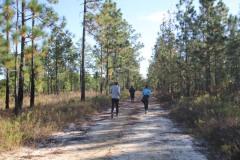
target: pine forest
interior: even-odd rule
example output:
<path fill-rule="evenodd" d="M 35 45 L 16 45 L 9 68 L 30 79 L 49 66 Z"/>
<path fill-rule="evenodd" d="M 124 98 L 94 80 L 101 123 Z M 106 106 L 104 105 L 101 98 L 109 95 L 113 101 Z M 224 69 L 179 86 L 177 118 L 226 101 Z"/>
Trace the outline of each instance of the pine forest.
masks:
<path fill-rule="evenodd" d="M 194 0 L 179 0 L 175 7 L 174 11 L 169 11 L 159 26 L 159 30 L 156 34 L 155 44 L 152 48 L 152 52 L 146 77 L 140 73 L 140 64 L 144 58 L 140 55 L 144 45 L 141 41 L 141 34 L 132 27 L 131 22 L 124 19 L 122 11 L 114 0 L 80 0 L 79 11 L 83 16 L 82 24 L 79 24 L 79 33 L 83 36 L 76 41 L 74 33 L 67 29 L 67 17 L 60 17 L 53 7 L 59 4 L 57 0 L 0 0 L 0 122 L 2 126 L 0 132 L 0 152 L 10 150 L 15 147 L 32 144 L 43 137 L 61 129 L 63 125 L 98 111 L 111 107 L 111 100 L 109 91 L 113 82 L 118 82 L 121 89 L 123 98 L 127 99 L 130 86 L 134 86 L 136 90 L 141 92 L 146 84 L 151 88 L 163 108 L 170 111 L 170 117 L 178 123 L 184 124 L 194 136 L 208 142 L 213 151 L 219 152 L 223 159 L 240 159 L 240 16 L 231 14 L 227 5 L 221 0 L 199 0 L 199 6 L 195 6 Z"/>

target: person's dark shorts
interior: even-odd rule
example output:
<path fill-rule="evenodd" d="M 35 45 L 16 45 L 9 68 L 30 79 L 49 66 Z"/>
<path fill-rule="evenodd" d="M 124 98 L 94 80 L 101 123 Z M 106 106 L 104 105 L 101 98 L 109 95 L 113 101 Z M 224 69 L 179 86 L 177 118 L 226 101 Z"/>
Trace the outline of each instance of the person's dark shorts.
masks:
<path fill-rule="evenodd" d="M 118 104 L 119 103 L 119 99 L 116 99 L 112 98 L 112 103 L 114 104 Z"/>
<path fill-rule="evenodd" d="M 130 97 L 133 98 L 136 96 L 134 94 L 130 94 Z"/>

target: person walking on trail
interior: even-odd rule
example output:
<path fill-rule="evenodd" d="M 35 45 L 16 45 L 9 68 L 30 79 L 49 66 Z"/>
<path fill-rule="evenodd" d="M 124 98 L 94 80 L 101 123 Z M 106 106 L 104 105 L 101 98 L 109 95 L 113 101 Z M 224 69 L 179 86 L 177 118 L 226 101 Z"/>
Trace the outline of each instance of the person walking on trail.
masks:
<path fill-rule="evenodd" d="M 129 90 L 131 101 L 133 103 L 134 103 L 135 91 L 135 90 L 132 85 L 131 88 Z"/>
<path fill-rule="evenodd" d="M 148 100 L 151 94 L 152 94 L 150 88 L 149 90 L 148 85 L 146 85 L 142 92 L 143 97 L 142 98 L 142 102 L 144 103 L 145 113 L 145 115 L 148 111 L 148 106 L 149 100 Z"/>
<path fill-rule="evenodd" d="M 113 118 L 114 105 L 116 105 L 116 118 L 118 115 L 119 111 L 118 104 L 119 106 L 120 92 L 120 87 L 118 86 L 118 82 L 115 82 L 113 86 L 111 87 L 110 92 L 112 95 L 112 105 L 111 114 L 111 118 Z"/>

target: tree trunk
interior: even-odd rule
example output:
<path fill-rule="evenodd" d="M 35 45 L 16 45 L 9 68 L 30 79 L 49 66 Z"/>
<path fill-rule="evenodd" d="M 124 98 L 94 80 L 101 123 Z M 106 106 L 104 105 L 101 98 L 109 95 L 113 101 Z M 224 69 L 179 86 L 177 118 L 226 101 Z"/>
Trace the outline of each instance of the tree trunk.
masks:
<path fill-rule="evenodd" d="M 100 92 L 102 95 L 103 89 L 103 57 L 102 44 L 101 46 L 101 60 L 100 61 L 101 65 L 100 74 L 101 74 L 100 81 Z"/>
<path fill-rule="evenodd" d="M 84 7 L 83 22 L 83 30 L 82 45 L 82 65 L 81 69 L 82 67 L 82 71 L 81 80 L 82 78 L 81 85 L 81 100 L 84 101 L 85 101 L 85 65 L 84 67 L 85 61 L 85 32 L 86 16 L 86 0 L 84 0 Z"/>
<path fill-rule="evenodd" d="M 56 75 L 55 80 L 55 94 L 58 95 L 59 91 L 58 93 L 59 88 L 58 84 L 59 86 L 58 81 L 58 53 L 56 50 L 56 54 L 55 67 L 55 77 Z"/>
<path fill-rule="evenodd" d="M 129 89 L 130 87 L 130 71 L 128 69 L 127 74 L 127 81 L 126 88 Z"/>
<path fill-rule="evenodd" d="M 9 69 L 6 69 L 6 91 L 5 104 L 5 108 L 8 109 L 9 109 L 9 98 L 10 91 L 9 87 L 10 89 L 9 82 Z"/>
<path fill-rule="evenodd" d="M 105 85 L 106 95 L 108 95 L 108 90 L 109 76 L 109 63 L 108 58 L 109 60 L 108 46 L 107 47 L 107 56 L 106 69 L 106 84 Z"/>
<path fill-rule="evenodd" d="M 8 109 L 9 109 L 9 97 L 10 93 L 9 78 L 9 70 L 7 67 L 6 72 L 6 89 L 5 104 L 5 108 Z M 9 37 L 9 33 L 7 30 L 6 35 L 7 39 L 6 37 L 7 43 L 7 54 L 9 54 L 10 50 L 9 51 L 10 46 Z"/>
<path fill-rule="evenodd" d="M 47 83 L 48 81 L 47 86 L 47 90 L 48 96 L 50 93 L 50 86 L 51 84 L 49 70 L 49 64 L 47 60 Z M 47 55 L 46 60 L 48 57 Z"/>
<path fill-rule="evenodd" d="M 34 41 L 33 32 L 32 34 L 32 38 L 31 36 L 32 40 L 31 39 L 32 43 L 32 50 L 31 65 L 31 87 L 30 92 L 31 90 L 30 97 L 30 107 L 34 107 L 35 95 L 35 79 L 34 81 L 35 77 L 34 64 L 34 52 L 35 48 L 34 45 Z M 35 18 L 35 14 L 33 12 L 32 19 L 32 31 L 33 29 L 35 24 L 33 23 L 35 23 L 34 16 Z"/>
<path fill-rule="evenodd" d="M 186 67 L 185 65 L 186 69 L 186 96 L 189 97 L 190 95 L 190 78 L 189 71 L 188 66 L 189 68 L 188 63 L 189 56 L 188 53 L 189 55 L 187 48 L 186 50 L 186 58 L 185 63 Z"/>
<path fill-rule="evenodd" d="M 73 86 L 74 78 L 73 80 L 74 76 L 73 78 L 73 72 L 71 71 L 69 76 L 70 82 L 70 90 L 73 91 L 74 89 L 73 90 Z"/>
<path fill-rule="evenodd" d="M 15 79 L 14 88 L 15 104 L 14 112 L 17 117 L 18 113 L 18 40 L 15 45 L 15 51 L 16 49 L 15 56 Z M 18 3 L 19 5 L 18 0 L 16 0 L 16 7 L 17 11 L 16 20 L 16 33 L 18 30 L 18 25 L 19 13 L 18 8 L 19 10 Z"/>
<path fill-rule="evenodd" d="M 25 48 L 25 37 L 26 36 L 22 35 L 21 40 L 21 54 L 20 65 L 19 82 L 18 99 L 18 103 L 19 107 L 17 108 L 22 109 L 23 103 L 23 99 L 24 83 L 24 74 L 25 58 L 24 52 Z M 23 0 L 22 3 L 22 26 L 23 28 L 26 24 L 25 23 L 25 0 Z"/>
<path fill-rule="evenodd" d="M 207 52 L 206 63 L 205 69 L 206 75 L 206 91 L 210 93 L 211 89 L 211 76 L 210 61 L 210 57 L 208 53 Z"/>
<path fill-rule="evenodd" d="M 53 83 L 54 80 L 52 75 L 50 79 L 51 85 L 51 94 L 55 93 L 54 92 L 54 88 Z"/>

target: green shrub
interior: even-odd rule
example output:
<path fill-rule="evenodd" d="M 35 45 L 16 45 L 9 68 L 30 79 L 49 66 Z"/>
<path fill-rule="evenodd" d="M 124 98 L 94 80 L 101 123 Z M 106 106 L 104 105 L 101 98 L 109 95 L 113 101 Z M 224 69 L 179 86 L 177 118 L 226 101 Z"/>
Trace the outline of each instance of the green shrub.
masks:
<path fill-rule="evenodd" d="M 218 150 L 228 159 L 240 159 L 240 107 L 237 103 L 229 101 L 221 97 L 212 96 L 208 94 L 195 98 L 191 98 L 181 97 L 177 103 L 175 104 L 175 108 L 169 113 L 176 121 L 181 122 L 187 125 L 190 129 L 196 136 L 201 137 L 208 141 L 211 144 Z"/>

